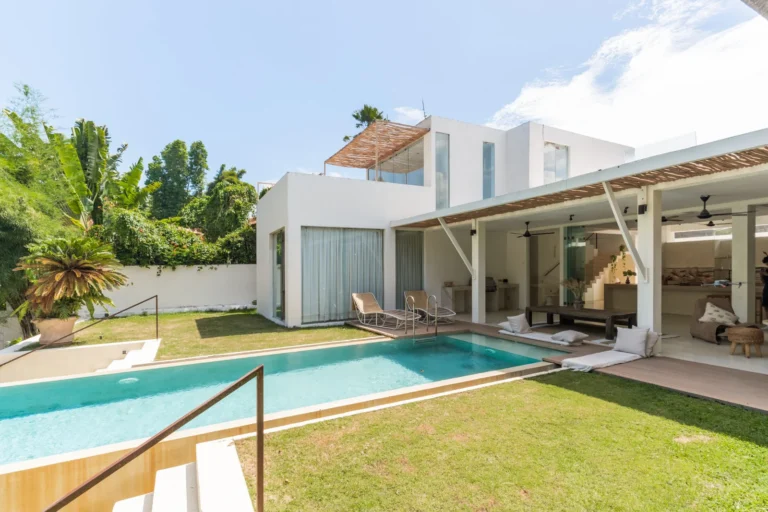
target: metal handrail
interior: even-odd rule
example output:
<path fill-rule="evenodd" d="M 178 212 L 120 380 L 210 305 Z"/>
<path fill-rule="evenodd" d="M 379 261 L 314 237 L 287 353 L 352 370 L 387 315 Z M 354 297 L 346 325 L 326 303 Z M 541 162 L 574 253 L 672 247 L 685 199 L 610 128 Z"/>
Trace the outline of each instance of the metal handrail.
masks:
<path fill-rule="evenodd" d="M 155 326 L 156 334 L 155 339 L 159 339 L 159 321 L 158 298 L 157 294 L 139 302 L 110 315 L 108 315 L 82 328 L 65 335 L 51 342 L 40 344 L 33 349 L 24 352 L 16 358 L 0 363 L 0 368 L 39 350 L 50 346 L 70 336 L 74 339 L 74 335 L 98 324 L 106 320 L 115 318 L 116 316 L 137 306 L 154 299 L 155 303 Z"/>
<path fill-rule="evenodd" d="M 560 265 L 560 262 L 557 262 L 550 270 L 545 273 L 542 277 L 546 277 L 547 276 L 553 271 Z"/>
<path fill-rule="evenodd" d="M 153 436 L 136 448 L 46 508 L 43 512 L 55 512 L 60 510 L 138 457 L 156 445 L 164 439 L 247 383 L 255 377 L 257 382 L 257 490 L 257 512 L 264 512 L 264 399 L 264 366 L 260 365 L 217 394 Z"/>

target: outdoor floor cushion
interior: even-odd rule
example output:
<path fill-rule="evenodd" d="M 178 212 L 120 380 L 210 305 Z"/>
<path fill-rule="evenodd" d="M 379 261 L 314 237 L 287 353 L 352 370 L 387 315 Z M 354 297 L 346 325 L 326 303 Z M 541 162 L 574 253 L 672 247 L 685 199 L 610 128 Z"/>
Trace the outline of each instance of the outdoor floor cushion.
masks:
<path fill-rule="evenodd" d="M 552 339 L 552 335 L 544 333 L 539 332 L 535 332 L 519 333 L 508 331 L 503 329 L 498 332 L 501 334 L 540 341 L 551 343 L 559 345 L 569 346 L 573 344 L 563 341 L 559 341 Z"/>
<path fill-rule="evenodd" d="M 643 358 L 639 355 L 611 350 L 563 360 L 561 364 L 563 368 L 569 368 L 578 371 L 583 371 L 588 372 L 594 369 L 603 368 L 629 362 Z"/>

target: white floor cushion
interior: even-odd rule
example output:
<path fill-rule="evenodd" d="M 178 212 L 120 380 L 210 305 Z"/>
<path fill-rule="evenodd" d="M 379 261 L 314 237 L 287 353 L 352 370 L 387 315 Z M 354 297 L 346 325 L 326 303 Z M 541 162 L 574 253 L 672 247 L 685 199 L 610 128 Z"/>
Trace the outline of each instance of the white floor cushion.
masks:
<path fill-rule="evenodd" d="M 561 362 L 563 367 L 579 371 L 589 372 L 594 369 L 603 368 L 633 361 L 643 358 L 640 355 L 610 350 L 573 358 L 566 359 Z"/>

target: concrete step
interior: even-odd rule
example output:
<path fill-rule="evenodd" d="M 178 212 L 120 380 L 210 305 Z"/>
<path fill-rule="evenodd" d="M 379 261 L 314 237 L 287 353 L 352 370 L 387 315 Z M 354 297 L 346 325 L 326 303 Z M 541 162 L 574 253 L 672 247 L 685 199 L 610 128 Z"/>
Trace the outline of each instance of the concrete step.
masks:
<path fill-rule="evenodd" d="M 234 442 L 231 438 L 197 444 L 196 449 L 198 494 L 200 512 L 253 512 L 253 507 Z"/>
<path fill-rule="evenodd" d="M 138 496 L 120 501 L 115 504 L 111 512 L 152 512 L 153 493 Z"/>
<path fill-rule="evenodd" d="M 151 512 L 199 512 L 197 488 L 197 479 L 196 462 L 157 471 L 155 479 L 154 495 Z"/>

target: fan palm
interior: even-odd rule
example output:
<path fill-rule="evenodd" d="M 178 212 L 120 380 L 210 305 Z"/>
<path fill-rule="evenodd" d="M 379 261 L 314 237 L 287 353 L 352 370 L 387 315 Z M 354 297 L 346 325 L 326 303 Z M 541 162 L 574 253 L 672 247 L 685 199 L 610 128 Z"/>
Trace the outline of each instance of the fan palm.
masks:
<path fill-rule="evenodd" d="M 64 318 L 75 315 L 84 304 L 92 317 L 95 305 L 105 306 L 114 304 L 104 293 L 126 284 L 127 277 L 117 270 L 120 266 L 109 245 L 104 244 L 95 239 L 84 237 L 74 239 L 56 238 L 29 246 L 30 254 L 19 261 L 16 271 L 25 271 L 32 285 L 26 291 L 26 302 L 20 309 L 23 315 L 29 310 L 38 317 L 47 318 Z"/>
<path fill-rule="evenodd" d="M 384 120 L 386 119 L 383 112 L 377 108 L 364 103 L 364 107 L 352 113 L 352 117 L 356 120 L 356 128 L 363 128 L 367 127 L 374 122 L 378 120 Z M 346 135 L 343 140 L 346 142 L 354 138 Z"/>

